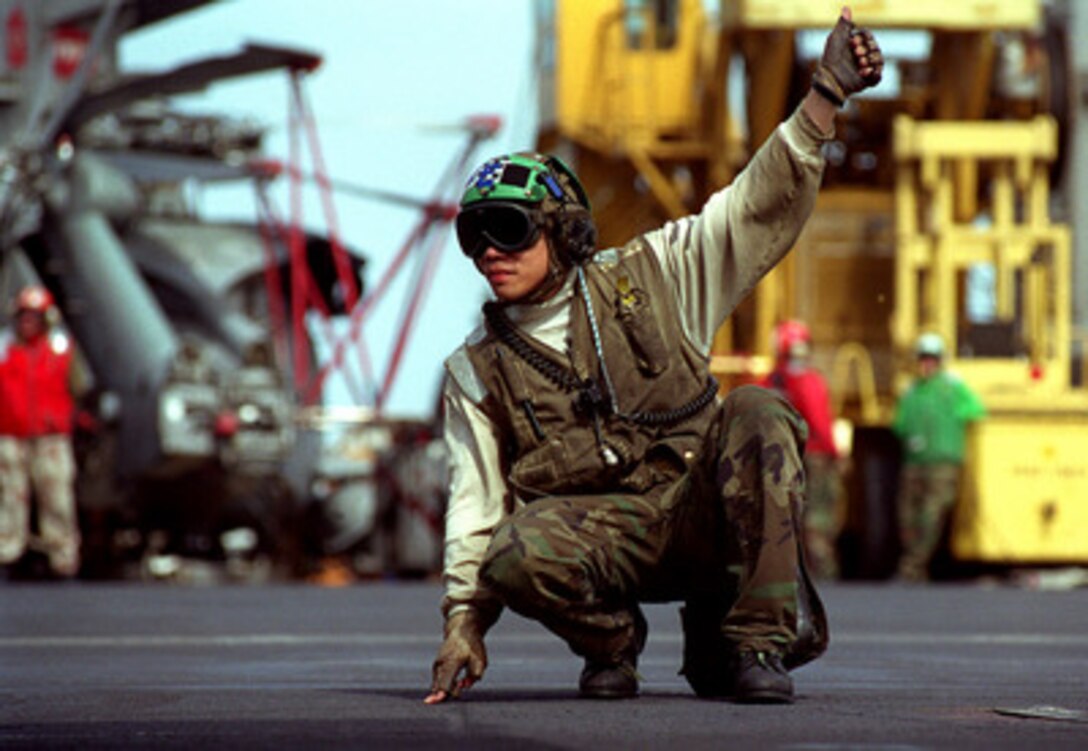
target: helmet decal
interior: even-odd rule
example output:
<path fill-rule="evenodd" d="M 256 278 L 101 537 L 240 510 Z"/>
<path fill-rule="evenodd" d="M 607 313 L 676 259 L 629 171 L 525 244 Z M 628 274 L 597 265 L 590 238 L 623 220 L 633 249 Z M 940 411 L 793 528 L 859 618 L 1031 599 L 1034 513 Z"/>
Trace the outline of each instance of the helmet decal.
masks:
<path fill-rule="evenodd" d="M 588 202 L 584 190 L 573 173 L 558 158 L 546 155 L 527 153 L 514 153 L 493 158 L 483 163 L 468 179 L 460 206 L 465 207 L 480 201 L 517 201 L 532 204 L 540 203 L 551 197 L 558 204 L 582 205 L 588 209 Z"/>

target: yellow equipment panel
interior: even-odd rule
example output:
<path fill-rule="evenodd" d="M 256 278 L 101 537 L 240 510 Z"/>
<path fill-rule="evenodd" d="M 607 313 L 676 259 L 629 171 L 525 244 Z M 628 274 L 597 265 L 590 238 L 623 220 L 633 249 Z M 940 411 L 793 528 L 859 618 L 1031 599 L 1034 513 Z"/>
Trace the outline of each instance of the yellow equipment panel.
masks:
<path fill-rule="evenodd" d="M 670 19 L 655 18 L 650 7 L 628 6 L 621 0 L 561 0 L 556 20 L 557 56 L 556 64 L 557 110 L 559 125 L 566 132 L 609 149 L 620 143 L 653 141 L 665 134 L 685 136 L 698 127 L 701 112 L 692 105 L 691 95 L 697 91 L 706 19 L 698 0 L 680 0 L 676 15 Z"/>
<path fill-rule="evenodd" d="M 872 27 L 886 28 L 987 29 L 1032 28 L 1038 24 L 1040 15 L 1039 0 L 897 0 L 858 0 L 849 4 L 838 0 L 728 0 L 722 3 L 721 13 L 724 25 L 757 28 L 819 28 L 832 26 L 843 5 L 850 5 L 856 22 Z"/>
<path fill-rule="evenodd" d="M 958 559 L 1002 563 L 1085 563 L 1088 546 L 1088 413 L 1065 413 L 1044 416 L 1037 414 L 992 414 L 972 427 L 969 439 L 962 492 L 953 527 L 952 550 Z"/>

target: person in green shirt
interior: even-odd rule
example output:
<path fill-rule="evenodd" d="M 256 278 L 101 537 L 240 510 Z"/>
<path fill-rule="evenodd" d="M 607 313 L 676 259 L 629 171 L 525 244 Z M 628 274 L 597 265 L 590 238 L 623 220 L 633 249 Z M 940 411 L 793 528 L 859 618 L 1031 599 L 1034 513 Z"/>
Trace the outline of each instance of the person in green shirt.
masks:
<path fill-rule="evenodd" d="M 892 428 L 902 444 L 903 459 L 898 502 L 901 551 L 898 573 L 900 578 L 913 581 L 926 580 L 929 564 L 957 498 L 964 455 L 966 425 L 985 416 L 985 409 L 979 397 L 966 383 L 943 367 L 944 342 L 936 333 L 923 333 L 915 346 L 918 376 L 898 401 Z"/>

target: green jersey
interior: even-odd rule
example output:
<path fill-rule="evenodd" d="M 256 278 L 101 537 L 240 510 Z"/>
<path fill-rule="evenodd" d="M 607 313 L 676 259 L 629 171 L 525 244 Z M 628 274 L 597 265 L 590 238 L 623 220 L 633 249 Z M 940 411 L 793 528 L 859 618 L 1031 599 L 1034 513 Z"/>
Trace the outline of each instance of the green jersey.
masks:
<path fill-rule="evenodd" d="M 966 423 L 985 416 L 985 409 L 979 397 L 960 378 L 945 371 L 940 371 L 931 377 L 916 380 L 898 402 L 892 427 L 904 447 L 904 462 L 911 464 L 962 463 L 964 452 Z"/>

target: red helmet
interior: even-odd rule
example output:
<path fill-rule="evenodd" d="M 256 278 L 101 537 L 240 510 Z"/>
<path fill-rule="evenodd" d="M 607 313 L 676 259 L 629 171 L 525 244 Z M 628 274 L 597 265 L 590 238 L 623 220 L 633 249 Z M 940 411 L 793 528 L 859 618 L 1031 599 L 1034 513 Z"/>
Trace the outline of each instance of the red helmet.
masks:
<path fill-rule="evenodd" d="M 15 300 L 14 309 L 16 313 L 23 311 L 31 311 L 44 314 L 53 307 L 54 302 L 52 296 L 48 290 L 41 286 L 29 286 L 22 289 L 18 294 Z"/>
<path fill-rule="evenodd" d="M 803 322 L 796 320 L 788 320 L 778 324 L 775 329 L 776 351 L 779 358 L 786 358 L 792 356 L 802 356 L 806 354 L 811 343 L 811 336 L 808 326 Z"/>

